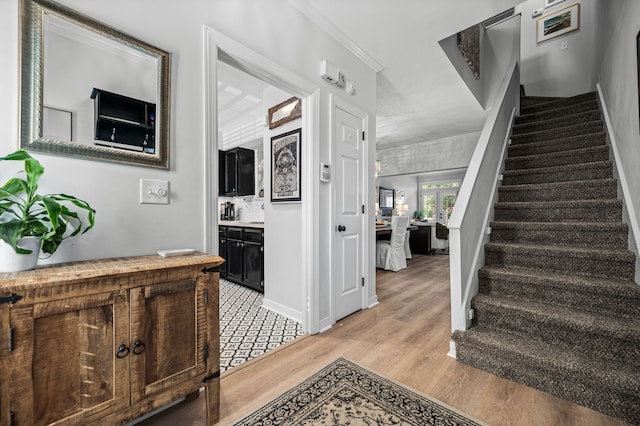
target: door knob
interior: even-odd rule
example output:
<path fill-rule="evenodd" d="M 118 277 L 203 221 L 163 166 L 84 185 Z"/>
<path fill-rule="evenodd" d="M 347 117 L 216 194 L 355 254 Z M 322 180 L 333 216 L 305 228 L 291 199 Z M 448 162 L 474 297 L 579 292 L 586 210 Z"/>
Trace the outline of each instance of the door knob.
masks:
<path fill-rule="evenodd" d="M 346 227 L 342 225 L 339 225 L 337 229 L 339 231 L 337 232 L 342 232 L 346 231 Z"/>

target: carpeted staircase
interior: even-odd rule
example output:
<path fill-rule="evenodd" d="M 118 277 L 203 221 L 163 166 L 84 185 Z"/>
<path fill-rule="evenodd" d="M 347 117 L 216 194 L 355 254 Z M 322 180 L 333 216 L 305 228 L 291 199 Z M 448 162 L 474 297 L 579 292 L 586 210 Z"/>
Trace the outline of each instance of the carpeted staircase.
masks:
<path fill-rule="evenodd" d="M 479 271 L 480 291 L 472 300 L 475 317 L 470 330 L 453 332 L 458 361 L 527 385 L 635 424 L 640 424 L 640 286 L 635 283 L 635 255 L 628 249 L 628 227 L 622 221 L 622 203 L 617 196 L 617 182 L 614 178 L 599 105 L 594 92 L 570 98 L 522 98 L 521 113 L 514 126 L 493 223 L 490 243 L 485 246 L 486 265 Z"/>

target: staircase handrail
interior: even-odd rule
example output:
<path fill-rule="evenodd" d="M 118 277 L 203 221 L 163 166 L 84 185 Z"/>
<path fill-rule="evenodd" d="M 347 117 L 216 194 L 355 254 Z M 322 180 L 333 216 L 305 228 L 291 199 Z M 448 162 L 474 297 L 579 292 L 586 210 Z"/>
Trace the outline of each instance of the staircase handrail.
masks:
<path fill-rule="evenodd" d="M 457 197 L 455 206 L 449 221 L 451 312 L 452 330 L 466 330 L 471 319 L 470 300 L 478 291 L 479 281 L 477 273 L 480 265 L 484 264 L 484 254 L 482 249 L 489 238 L 487 231 L 488 226 L 493 217 L 493 206 L 513 123 L 519 111 L 520 85 L 519 65 L 516 61 L 506 72 L 482 131 Z"/>

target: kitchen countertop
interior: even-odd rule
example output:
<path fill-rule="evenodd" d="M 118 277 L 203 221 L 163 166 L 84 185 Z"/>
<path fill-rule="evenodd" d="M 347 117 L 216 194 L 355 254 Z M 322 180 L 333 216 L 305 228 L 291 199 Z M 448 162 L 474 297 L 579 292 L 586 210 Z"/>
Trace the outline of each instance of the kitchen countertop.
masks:
<path fill-rule="evenodd" d="M 220 220 L 218 225 L 227 226 L 247 227 L 250 228 L 259 228 L 264 229 L 264 222 L 252 222 L 236 221 Z"/>

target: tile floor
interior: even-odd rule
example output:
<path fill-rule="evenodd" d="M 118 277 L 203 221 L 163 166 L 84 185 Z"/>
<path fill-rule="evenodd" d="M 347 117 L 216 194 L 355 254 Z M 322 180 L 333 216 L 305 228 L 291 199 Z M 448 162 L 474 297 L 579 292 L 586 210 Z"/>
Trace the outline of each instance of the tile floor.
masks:
<path fill-rule="evenodd" d="M 220 367 L 222 372 L 249 360 L 296 338 L 304 334 L 300 323 L 261 307 L 263 295 L 257 292 L 224 279 L 220 279 Z"/>

